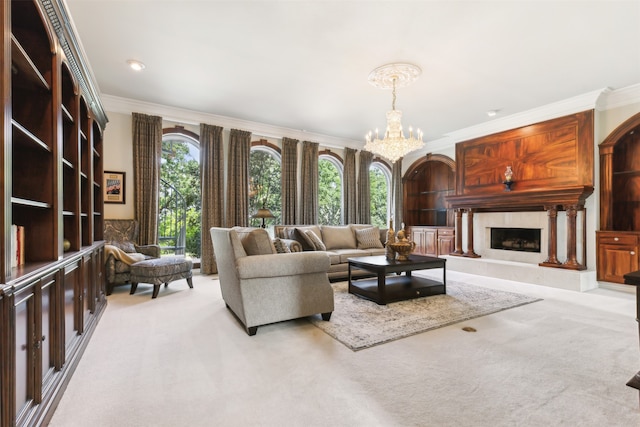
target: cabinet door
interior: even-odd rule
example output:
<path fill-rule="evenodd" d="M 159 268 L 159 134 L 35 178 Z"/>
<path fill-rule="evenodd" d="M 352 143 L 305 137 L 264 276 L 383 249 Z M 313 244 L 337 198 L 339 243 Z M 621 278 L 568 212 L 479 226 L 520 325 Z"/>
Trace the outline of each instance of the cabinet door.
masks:
<path fill-rule="evenodd" d="M 623 275 L 639 269 L 638 256 L 638 245 L 623 245 L 601 244 L 598 249 L 598 258 L 597 279 L 599 280 L 617 283 L 624 283 Z"/>
<path fill-rule="evenodd" d="M 454 237 L 451 235 L 438 236 L 438 256 L 443 255 L 448 255 L 455 251 L 454 244 Z"/>
<path fill-rule="evenodd" d="M 79 296 L 81 293 L 80 287 L 81 281 L 81 259 L 77 259 L 64 266 L 63 288 L 64 292 L 64 320 L 65 356 L 70 355 L 79 335 L 81 330 L 82 308 L 78 302 L 82 302 Z"/>
<path fill-rule="evenodd" d="M 14 293 L 15 344 L 15 411 L 17 423 L 25 417 L 36 396 L 36 373 L 37 359 L 35 313 L 35 285 L 31 284 Z"/>
<path fill-rule="evenodd" d="M 438 255 L 437 242 L 437 229 L 424 229 L 424 241 L 425 245 L 424 250 L 424 255 L 430 256 L 434 256 L 434 257 Z"/>
<path fill-rule="evenodd" d="M 411 235 L 410 239 L 416 243 L 415 249 L 414 249 L 413 253 L 421 255 L 425 254 L 424 230 L 422 229 L 411 228 L 410 231 Z"/>

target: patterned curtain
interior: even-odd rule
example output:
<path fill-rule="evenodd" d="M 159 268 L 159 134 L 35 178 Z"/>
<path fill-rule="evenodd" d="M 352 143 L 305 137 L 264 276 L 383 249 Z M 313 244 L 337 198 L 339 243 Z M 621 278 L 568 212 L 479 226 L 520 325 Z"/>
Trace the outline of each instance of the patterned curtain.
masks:
<path fill-rule="evenodd" d="M 158 244 L 158 200 L 160 176 L 162 141 L 162 118 L 157 116 L 150 116 L 138 113 L 132 113 L 132 128 L 134 195 L 134 213 L 139 225 L 138 244 Z"/>
<path fill-rule="evenodd" d="M 343 195 L 344 217 L 344 224 L 354 224 L 358 222 L 356 205 L 357 201 L 356 196 L 356 169 L 355 158 L 356 150 L 351 148 L 345 148 L 345 156 L 343 168 Z"/>
<path fill-rule="evenodd" d="M 392 208 L 391 212 L 394 220 L 393 226 L 396 231 L 401 230 L 401 224 L 403 221 L 403 196 L 402 173 L 402 158 L 392 164 L 392 181 L 391 185 L 392 189 L 392 196 L 391 200 L 392 204 Z"/>
<path fill-rule="evenodd" d="M 230 131 L 229 150 L 227 188 L 227 215 L 226 217 L 227 227 L 240 226 L 249 226 L 249 163 L 251 143 L 251 132 L 233 129 Z"/>
<path fill-rule="evenodd" d="M 222 133 L 223 127 L 200 124 L 200 158 L 201 192 L 202 197 L 201 206 L 201 274 L 208 274 L 217 273 L 217 267 L 211 239 L 209 231 L 211 227 L 223 227 L 223 218 L 224 196 L 223 188 L 224 184 L 224 174 Z"/>
<path fill-rule="evenodd" d="M 301 210 L 301 224 L 316 224 L 318 215 L 318 182 L 319 178 L 318 165 L 318 158 L 319 144 L 307 141 L 303 141 L 302 166 L 301 166 L 302 180 L 301 184 L 304 191 L 304 197 L 302 197 Z"/>
<path fill-rule="evenodd" d="M 371 223 L 370 173 L 369 170 L 373 160 L 373 153 L 366 151 L 360 151 L 359 157 L 358 180 L 357 184 L 358 190 L 358 209 L 357 213 L 358 223 L 363 224 L 367 224 Z"/>
<path fill-rule="evenodd" d="M 282 140 L 283 144 L 282 155 L 282 174 L 281 178 L 282 200 L 282 224 L 296 224 L 297 190 L 297 164 L 298 160 L 297 153 L 297 148 L 298 140 L 285 137 Z"/>

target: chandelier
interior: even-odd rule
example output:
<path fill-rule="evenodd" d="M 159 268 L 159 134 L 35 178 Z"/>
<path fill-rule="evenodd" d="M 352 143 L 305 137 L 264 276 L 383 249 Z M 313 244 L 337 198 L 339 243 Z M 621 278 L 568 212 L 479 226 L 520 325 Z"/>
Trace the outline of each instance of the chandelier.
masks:
<path fill-rule="evenodd" d="M 424 146 L 422 139 L 423 133 L 418 128 L 414 134 L 413 129 L 409 126 L 409 137 L 405 138 L 401 122 L 402 112 L 395 109 L 396 87 L 404 87 L 414 82 L 421 73 L 421 69 L 415 65 L 403 63 L 395 63 L 381 66 L 371 72 L 368 79 L 370 84 L 383 89 L 392 89 L 393 98 L 392 103 L 392 110 L 386 113 L 387 125 L 384 137 L 380 140 L 377 128 L 375 132 L 375 139 L 371 131 L 365 136 L 366 140 L 364 149 L 387 159 L 393 163 L 407 154 Z"/>

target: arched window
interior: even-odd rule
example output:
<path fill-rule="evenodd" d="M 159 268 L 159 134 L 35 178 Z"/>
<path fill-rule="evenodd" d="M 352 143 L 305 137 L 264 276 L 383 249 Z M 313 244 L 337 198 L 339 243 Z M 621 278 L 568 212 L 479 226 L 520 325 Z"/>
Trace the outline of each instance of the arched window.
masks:
<path fill-rule="evenodd" d="M 197 135 L 180 127 L 163 129 L 159 203 L 158 235 L 163 254 L 177 254 L 199 259 L 201 254 L 201 198 L 200 169 L 199 165 L 200 153 L 199 139 Z"/>
<path fill-rule="evenodd" d="M 374 160 L 371 165 L 369 171 L 370 183 L 371 221 L 373 225 L 386 229 L 390 217 L 391 177 L 391 171 L 388 165 L 379 161 Z"/>
<path fill-rule="evenodd" d="M 253 142 L 250 155 L 249 171 L 250 177 L 249 200 L 249 204 L 250 226 L 262 226 L 262 219 L 252 217 L 260 209 L 269 209 L 275 218 L 268 220 L 269 225 L 277 224 L 281 223 L 281 156 L 279 148 L 262 140 L 257 142 Z"/>
<path fill-rule="evenodd" d="M 341 159 L 336 155 L 332 153 L 320 153 L 318 163 L 319 178 L 318 187 L 318 220 L 319 224 L 328 225 L 339 225 L 343 223 L 342 214 L 342 195 L 343 165 Z"/>

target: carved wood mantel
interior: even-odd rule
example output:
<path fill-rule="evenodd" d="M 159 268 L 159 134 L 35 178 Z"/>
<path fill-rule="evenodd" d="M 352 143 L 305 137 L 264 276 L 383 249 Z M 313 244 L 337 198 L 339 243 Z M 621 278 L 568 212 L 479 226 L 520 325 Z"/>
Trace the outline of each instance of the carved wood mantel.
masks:
<path fill-rule="evenodd" d="M 446 198 L 449 208 L 456 210 L 456 249 L 451 255 L 471 257 L 479 257 L 473 246 L 473 214 L 479 212 L 547 211 L 549 216 L 548 257 L 540 266 L 581 270 L 585 269 L 586 214 L 585 201 L 593 192 L 593 110 L 572 115 L 456 144 L 456 161 L 457 167 L 456 194 Z M 561 263 L 557 258 L 557 211 L 567 211 L 567 259 Z M 462 250 L 462 216 L 467 213 L 467 251 Z M 503 175 L 508 165 L 513 171 L 513 181 L 506 187 Z M 577 215 L 582 211 L 582 235 L 577 237 Z M 583 249 L 582 264 L 578 259 L 576 250 L 579 237 Z"/>

